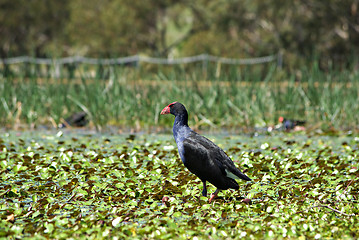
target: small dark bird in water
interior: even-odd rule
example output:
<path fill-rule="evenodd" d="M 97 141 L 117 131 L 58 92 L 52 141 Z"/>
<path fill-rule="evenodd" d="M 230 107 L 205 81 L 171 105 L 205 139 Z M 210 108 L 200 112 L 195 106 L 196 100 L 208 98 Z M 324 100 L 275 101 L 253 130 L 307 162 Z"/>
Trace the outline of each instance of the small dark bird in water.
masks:
<path fill-rule="evenodd" d="M 220 190 L 225 190 L 230 188 L 238 190 L 239 186 L 235 179 L 242 179 L 248 181 L 252 180 L 244 174 L 238 169 L 236 167 L 233 162 L 223 150 L 211 141 L 195 132 L 188 126 L 188 114 L 184 105 L 178 102 L 174 102 L 165 107 L 161 112 L 161 114 L 173 114 L 175 117 L 173 128 L 173 134 L 178 147 L 179 154 L 182 161 L 189 171 L 193 173 L 200 178 L 203 183 L 203 188 L 202 195 L 207 197 L 207 192 L 206 183 L 207 181 L 213 184 L 218 189 L 210 196 L 209 203 L 216 197 Z"/>
<path fill-rule="evenodd" d="M 278 121 L 283 125 L 280 127 L 287 131 L 290 131 L 294 129 L 299 126 L 303 126 L 302 127 L 306 124 L 306 121 L 297 120 L 287 119 L 286 119 L 281 116 L 282 117 L 279 117 Z"/>
<path fill-rule="evenodd" d="M 87 116 L 86 112 L 76 112 L 69 117 L 65 119 L 65 122 L 60 124 L 59 126 L 60 128 L 64 128 L 69 126 L 74 127 L 83 127 L 87 125 L 88 123 Z"/>

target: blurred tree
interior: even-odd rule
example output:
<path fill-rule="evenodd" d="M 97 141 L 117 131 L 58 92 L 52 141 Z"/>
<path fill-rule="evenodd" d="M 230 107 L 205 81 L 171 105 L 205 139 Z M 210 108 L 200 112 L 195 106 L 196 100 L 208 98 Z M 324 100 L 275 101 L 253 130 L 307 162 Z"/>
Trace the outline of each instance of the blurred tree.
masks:
<path fill-rule="evenodd" d="M 73 0 L 70 4 L 71 14 L 69 23 L 67 28 L 71 41 L 77 47 L 74 49 L 82 54 L 89 54 L 92 56 L 125 56 L 140 53 L 145 53 L 158 55 L 167 48 L 166 40 L 167 20 L 168 22 L 167 9 L 175 4 L 175 0 L 153 0 L 143 1 L 121 0 L 116 1 L 106 0 L 102 1 L 90 0 Z"/>
<path fill-rule="evenodd" d="M 349 56 L 359 55 L 359 15 L 358 10 L 359 0 L 335 0 L 319 1 L 315 0 L 295 1 L 269 0 L 199 0 L 195 1 L 155 0 L 140 1 L 122 0 L 71 0 L 54 1 L 38 0 L 0 0 L 0 57 L 23 55 L 49 56 L 72 55 L 83 55 L 91 57 L 106 57 L 123 56 L 142 53 L 154 56 L 185 56 L 203 53 L 235 58 L 268 55 L 284 50 L 287 61 L 294 62 L 305 57 L 317 56 L 345 62 Z"/>
<path fill-rule="evenodd" d="M 357 43 L 359 39 L 359 15 L 356 10 L 359 2 L 358 0 L 337 0 L 317 1 L 313 0 L 299 1 L 291 1 L 269 0 L 262 4 L 257 3 L 259 7 L 258 15 L 268 19 L 274 27 L 273 32 L 278 38 L 279 47 L 287 52 L 286 53 L 294 58 L 303 57 L 312 57 L 314 54 L 323 59 L 339 60 L 337 63 L 348 61 L 349 57 L 353 57 L 359 53 L 359 49 Z"/>
<path fill-rule="evenodd" d="M 61 38 L 62 30 L 67 21 L 68 15 L 67 4 L 68 0 L 57 1 L 37 0 L 0 0 L 0 57 L 3 58 L 9 56 L 28 55 L 44 56 L 47 54 L 49 55 L 53 53 L 52 49 L 46 49 L 50 44 L 54 44 Z"/>
<path fill-rule="evenodd" d="M 193 34 L 184 45 L 184 54 L 196 54 L 205 52 L 210 54 L 231 57 L 243 57 L 264 55 L 268 54 L 272 54 L 278 51 L 278 43 L 275 43 L 275 39 L 271 31 L 272 29 L 256 12 L 256 4 L 251 1 L 246 1 L 244 4 L 243 1 L 237 0 L 222 1 L 214 0 L 207 1 L 201 0 L 191 4 L 190 7 L 192 10 L 194 19 L 193 24 L 197 29 L 203 29 Z M 206 8 L 201 7 L 205 4 Z"/>
<path fill-rule="evenodd" d="M 307 57 L 317 56 L 344 61 L 348 61 L 348 56 L 359 55 L 359 27 L 358 0 L 338 0 L 318 1 L 314 0 L 296 1 L 269 0 L 265 1 L 255 0 L 250 1 L 234 0 L 223 1 L 217 0 L 199 0 L 189 5 L 193 13 L 193 25 L 202 26 L 204 30 L 195 34 L 186 41 L 183 51 L 184 55 L 205 52 L 218 55 L 231 57 L 258 56 L 284 51 L 290 58 Z"/>

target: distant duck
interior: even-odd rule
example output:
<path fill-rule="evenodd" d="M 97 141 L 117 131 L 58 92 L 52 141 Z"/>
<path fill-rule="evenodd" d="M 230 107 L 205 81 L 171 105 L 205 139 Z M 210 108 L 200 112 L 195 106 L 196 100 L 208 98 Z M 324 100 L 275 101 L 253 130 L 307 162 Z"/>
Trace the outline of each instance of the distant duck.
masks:
<path fill-rule="evenodd" d="M 68 126 L 75 127 L 83 127 L 87 125 L 88 123 L 87 116 L 86 112 L 77 112 L 73 114 L 70 117 L 66 118 L 64 123 L 59 124 L 59 127 L 61 128 L 70 127 Z"/>
<path fill-rule="evenodd" d="M 304 126 L 306 123 L 306 121 L 297 120 L 289 119 L 285 119 L 285 118 L 281 116 L 278 120 L 281 125 L 281 128 L 287 131 L 296 130 L 305 130 Z"/>

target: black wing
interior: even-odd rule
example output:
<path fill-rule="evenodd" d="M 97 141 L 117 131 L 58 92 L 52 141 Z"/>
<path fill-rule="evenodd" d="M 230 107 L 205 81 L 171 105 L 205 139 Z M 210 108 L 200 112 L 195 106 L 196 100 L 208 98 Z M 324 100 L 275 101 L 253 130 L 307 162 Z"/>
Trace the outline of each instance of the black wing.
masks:
<path fill-rule="evenodd" d="M 234 184 L 238 186 L 232 179 L 237 177 L 241 179 L 249 181 L 250 179 L 239 170 L 235 166 L 233 162 L 221 148 L 208 139 L 194 132 L 192 132 L 188 138 L 183 141 L 184 151 L 185 156 L 186 160 L 185 166 L 192 172 L 197 175 L 200 179 L 209 181 L 210 182 L 221 189 L 226 189 L 225 186 L 230 187 L 237 187 L 232 184 Z"/>

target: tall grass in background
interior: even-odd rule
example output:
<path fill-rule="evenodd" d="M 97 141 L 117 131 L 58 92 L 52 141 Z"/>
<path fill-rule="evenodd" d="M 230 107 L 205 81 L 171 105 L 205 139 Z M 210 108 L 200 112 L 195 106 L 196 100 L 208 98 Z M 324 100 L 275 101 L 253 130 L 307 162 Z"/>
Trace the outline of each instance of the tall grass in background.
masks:
<path fill-rule="evenodd" d="M 151 127 L 170 126 L 173 119 L 160 117 L 159 113 L 164 106 L 174 101 L 179 101 L 185 104 L 190 114 L 190 124 L 197 128 L 210 128 L 219 130 L 224 127 L 237 129 L 259 127 L 276 124 L 279 116 L 307 120 L 312 126 L 356 129 L 359 123 L 357 115 L 359 111 L 358 97 L 359 73 L 351 69 L 338 71 L 333 69 L 325 72 L 321 70 L 315 61 L 311 67 L 304 67 L 293 73 L 289 73 L 272 65 L 244 67 L 239 67 L 211 64 L 192 66 L 156 66 L 144 65 L 140 67 L 109 66 L 105 67 L 96 67 L 86 66 L 76 71 L 46 69 L 45 73 L 40 69 L 26 65 L 26 70 L 19 68 L 16 74 L 3 74 L 0 80 L 0 123 L 9 127 L 21 124 L 32 126 L 46 125 L 55 127 L 61 120 L 75 112 L 82 111 L 87 112 L 92 125 L 100 129 L 108 125 L 113 125 L 128 129 L 147 129 Z"/>

